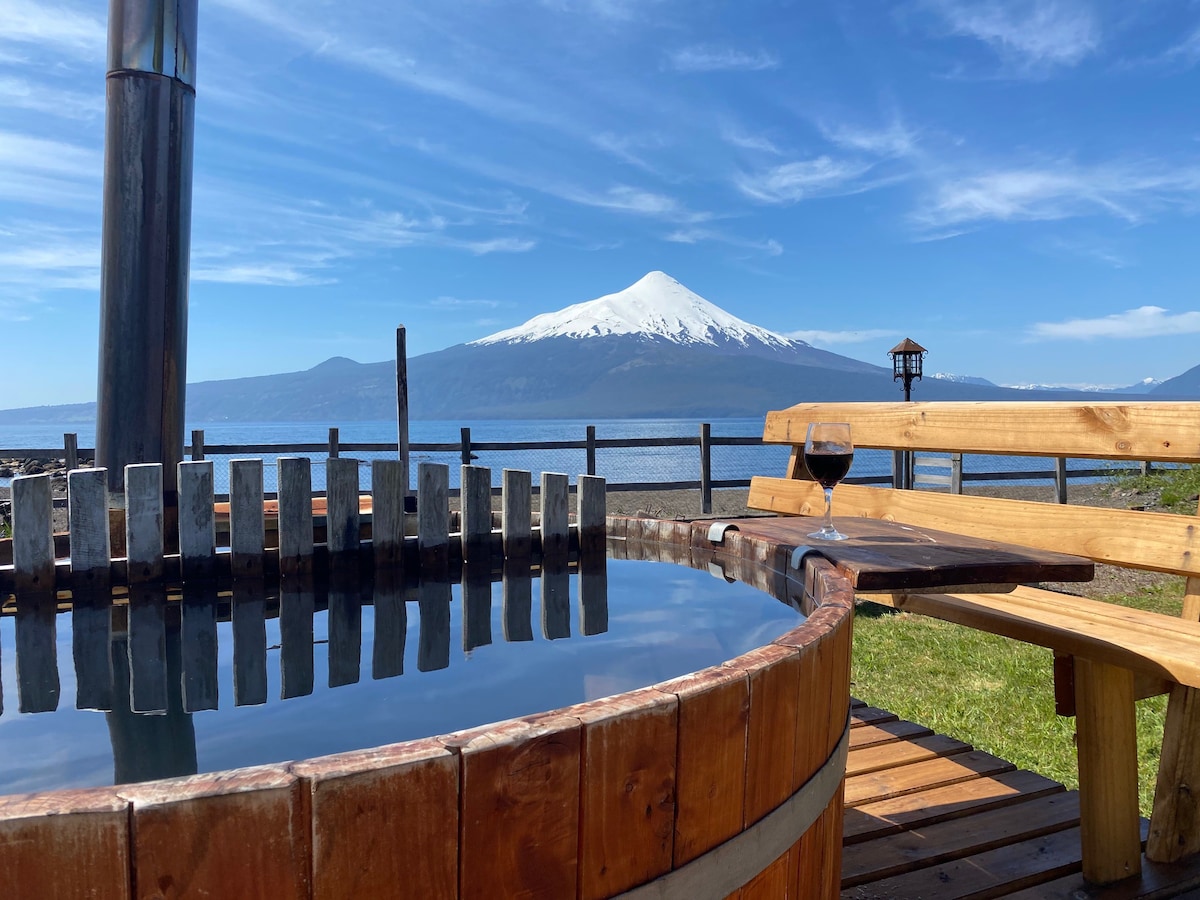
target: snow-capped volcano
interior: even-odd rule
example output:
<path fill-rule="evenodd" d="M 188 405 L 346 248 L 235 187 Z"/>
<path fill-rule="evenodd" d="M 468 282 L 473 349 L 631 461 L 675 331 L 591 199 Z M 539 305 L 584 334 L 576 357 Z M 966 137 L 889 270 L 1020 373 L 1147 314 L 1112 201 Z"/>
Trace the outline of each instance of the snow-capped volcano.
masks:
<path fill-rule="evenodd" d="M 522 325 L 496 333 L 470 343 L 474 345 L 529 342 L 555 337 L 582 339 L 615 335 L 630 335 L 663 340 L 682 345 L 707 345 L 724 348 L 732 344 L 747 348 L 756 345 L 786 351 L 811 346 L 739 319 L 695 293 L 664 272 L 652 271 L 624 290 L 534 317 Z"/>

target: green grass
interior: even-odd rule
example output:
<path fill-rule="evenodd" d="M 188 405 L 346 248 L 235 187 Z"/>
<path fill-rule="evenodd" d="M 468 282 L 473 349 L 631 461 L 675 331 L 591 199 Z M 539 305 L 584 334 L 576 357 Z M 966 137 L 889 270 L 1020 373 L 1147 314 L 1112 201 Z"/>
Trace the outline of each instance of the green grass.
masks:
<path fill-rule="evenodd" d="M 852 694 L 871 705 L 885 708 L 908 720 L 915 721 L 1076 789 L 1079 784 L 1073 738 L 1075 720 L 1054 714 L 1052 651 L 971 629 L 866 603 L 859 606 L 855 623 Z M 1137 721 L 1140 805 L 1143 816 L 1151 812 L 1167 698 L 1157 697 L 1137 702 Z M 1132 596 L 1103 599 L 1178 616 L 1182 594 L 1182 579 L 1171 579 L 1164 584 L 1145 589 Z"/>
<path fill-rule="evenodd" d="M 1189 465 L 1172 468 L 1158 469 L 1145 476 L 1121 474 L 1114 475 L 1113 480 L 1117 487 L 1135 491 L 1141 494 L 1158 494 L 1161 507 L 1167 511 L 1179 513 L 1195 513 L 1197 497 L 1200 496 L 1200 466 Z"/>

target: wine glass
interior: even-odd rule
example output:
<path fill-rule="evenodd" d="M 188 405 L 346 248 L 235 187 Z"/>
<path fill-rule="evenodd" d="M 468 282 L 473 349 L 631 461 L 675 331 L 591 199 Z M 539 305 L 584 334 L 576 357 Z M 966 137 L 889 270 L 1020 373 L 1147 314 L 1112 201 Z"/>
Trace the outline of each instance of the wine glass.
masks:
<path fill-rule="evenodd" d="M 848 474 L 853 458 L 853 446 L 849 423 L 811 423 L 808 429 L 803 454 L 805 464 L 812 477 L 823 487 L 826 500 L 824 522 L 819 531 L 809 534 L 810 538 L 829 540 L 846 540 L 848 536 L 837 531 L 832 522 L 832 489 Z"/>

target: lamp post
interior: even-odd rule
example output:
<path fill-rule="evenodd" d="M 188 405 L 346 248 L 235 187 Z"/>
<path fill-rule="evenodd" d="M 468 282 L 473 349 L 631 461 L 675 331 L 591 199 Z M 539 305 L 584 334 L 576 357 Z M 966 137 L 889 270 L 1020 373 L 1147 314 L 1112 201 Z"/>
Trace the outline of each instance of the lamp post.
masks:
<path fill-rule="evenodd" d="M 903 381 L 904 398 L 907 403 L 911 400 L 911 384 L 914 379 L 922 380 L 922 363 L 926 350 L 910 338 L 906 338 L 888 352 L 893 361 L 893 379 Z M 911 490 L 913 481 L 912 474 L 912 459 L 910 451 L 900 451 L 895 461 L 898 465 L 900 478 L 899 488 Z"/>
<path fill-rule="evenodd" d="M 903 388 L 906 402 L 911 401 L 911 384 L 914 379 L 922 380 L 922 360 L 927 351 L 909 337 L 887 352 L 893 361 L 893 381 L 903 379 Z"/>

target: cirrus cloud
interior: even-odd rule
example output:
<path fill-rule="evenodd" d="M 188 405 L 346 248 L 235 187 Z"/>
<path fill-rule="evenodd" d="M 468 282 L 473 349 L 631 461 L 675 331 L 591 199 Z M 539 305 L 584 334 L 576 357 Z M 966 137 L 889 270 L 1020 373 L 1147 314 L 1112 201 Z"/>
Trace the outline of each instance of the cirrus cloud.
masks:
<path fill-rule="evenodd" d="M 1030 329 L 1030 335 L 1035 339 L 1092 340 L 1097 338 L 1130 339 L 1157 337 L 1182 334 L 1200 333 L 1200 310 L 1173 314 L 1163 307 L 1148 305 L 1120 313 L 1091 319 L 1080 318 L 1054 323 L 1047 322 L 1035 323 Z"/>

